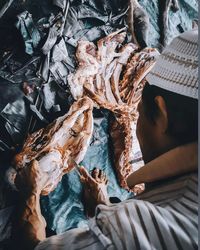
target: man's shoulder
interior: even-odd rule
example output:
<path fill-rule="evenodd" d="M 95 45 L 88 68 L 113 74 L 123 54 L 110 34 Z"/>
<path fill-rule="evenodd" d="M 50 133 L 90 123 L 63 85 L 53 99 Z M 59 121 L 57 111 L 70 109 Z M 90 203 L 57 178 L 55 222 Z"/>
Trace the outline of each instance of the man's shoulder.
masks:
<path fill-rule="evenodd" d="M 177 202 L 188 203 L 194 202 L 193 203 L 194 206 L 197 206 L 197 198 L 198 194 L 197 190 L 198 186 L 198 176 L 196 172 L 185 175 L 180 176 L 172 180 L 165 180 L 162 184 L 156 185 L 149 190 L 146 191 L 142 194 L 134 198 L 132 198 L 110 206 L 103 205 L 99 205 L 96 210 L 96 214 L 97 218 L 103 219 L 103 217 L 107 217 L 118 214 L 122 214 L 128 209 L 132 211 L 132 213 L 138 213 L 139 209 L 143 211 L 143 213 L 153 207 L 157 208 L 157 207 L 165 209 L 164 208 L 168 207 L 168 211 L 171 204 L 176 204 Z"/>
<path fill-rule="evenodd" d="M 137 199 L 148 201 L 154 203 L 155 203 L 172 199 L 177 199 L 183 195 L 185 193 L 192 188 L 195 192 L 197 195 L 198 181 L 198 174 L 197 172 L 193 172 L 191 173 L 182 175 L 171 178 L 170 178 L 156 182 L 146 188 L 146 191 L 140 195 L 137 196 Z"/>
<path fill-rule="evenodd" d="M 188 175 L 182 176 L 173 181 L 166 183 L 162 186 L 157 187 L 156 192 L 152 192 L 153 190 L 145 193 L 145 199 L 142 199 L 142 194 L 139 199 L 132 199 L 121 202 L 111 206 L 101 205 L 97 207 L 96 214 L 96 221 L 98 225 L 105 234 L 112 234 L 114 238 L 120 235 L 124 235 L 124 241 L 130 242 L 130 239 L 138 239 L 146 250 L 149 245 L 155 245 L 157 249 L 163 249 L 159 242 L 168 245 L 170 241 L 170 245 L 169 249 L 178 249 L 175 240 L 176 238 L 180 239 L 182 245 L 186 247 L 182 249 L 191 249 L 191 241 L 196 247 L 198 240 L 198 222 L 197 181 L 197 173 L 193 173 Z M 146 238 L 146 242 L 142 241 Z M 137 250 L 136 242 L 134 242 Z"/>

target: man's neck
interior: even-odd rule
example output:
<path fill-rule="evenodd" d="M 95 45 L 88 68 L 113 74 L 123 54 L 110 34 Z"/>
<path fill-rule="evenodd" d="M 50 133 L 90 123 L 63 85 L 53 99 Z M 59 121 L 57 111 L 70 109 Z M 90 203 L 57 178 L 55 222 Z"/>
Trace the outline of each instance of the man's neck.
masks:
<path fill-rule="evenodd" d="M 134 172 L 127 178 L 127 182 L 128 186 L 132 188 L 137 184 L 142 183 L 151 183 L 157 181 L 163 180 L 171 177 L 175 177 L 185 173 L 188 173 L 197 170 L 198 164 L 198 147 L 197 143 L 189 143 L 191 144 L 184 145 L 173 149 L 158 157 L 145 165 L 138 170 Z"/>

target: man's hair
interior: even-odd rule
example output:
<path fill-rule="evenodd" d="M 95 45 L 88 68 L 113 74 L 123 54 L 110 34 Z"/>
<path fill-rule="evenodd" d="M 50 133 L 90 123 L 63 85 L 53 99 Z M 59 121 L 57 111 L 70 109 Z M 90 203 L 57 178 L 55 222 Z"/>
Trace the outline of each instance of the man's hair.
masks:
<path fill-rule="evenodd" d="M 155 96 L 162 96 L 165 101 L 167 109 L 168 119 L 168 126 L 167 133 L 175 139 L 180 145 L 183 144 L 198 140 L 198 100 L 168 91 L 147 83 L 143 90 L 142 97 L 142 101 L 144 105 L 144 111 L 146 116 L 150 121 L 154 123 L 159 111 L 157 104 L 155 102 Z"/>

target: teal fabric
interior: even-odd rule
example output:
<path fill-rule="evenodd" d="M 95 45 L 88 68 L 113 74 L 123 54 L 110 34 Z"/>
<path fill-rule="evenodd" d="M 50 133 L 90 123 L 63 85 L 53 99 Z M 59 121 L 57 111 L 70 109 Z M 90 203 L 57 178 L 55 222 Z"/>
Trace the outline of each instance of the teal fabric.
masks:
<path fill-rule="evenodd" d="M 50 193 L 48 197 L 43 197 L 41 200 L 42 208 L 48 223 L 51 227 L 56 233 L 60 233 L 65 231 L 68 229 L 76 227 L 83 227 L 87 225 L 87 218 L 84 216 L 83 205 L 81 201 L 82 187 L 79 177 L 76 171 L 74 170 L 63 177 L 62 182 L 58 186 L 54 192 Z M 119 198 L 123 200 L 131 197 L 133 195 L 120 188 L 117 182 L 115 175 L 114 169 L 112 163 L 112 152 L 111 148 L 109 144 L 108 125 L 108 121 L 107 117 L 101 118 L 95 119 L 94 126 L 94 131 L 91 145 L 88 149 L 85 157 L 82 163 L 83 167 L 84 166 L 90 171 L 95 167 L 102 169 L 105 172 L 109 179 L 108 188 L 108 192 L 110 196 L 114 196 Z"/>
<path fill-rule="evenodd" d="M 61 182 L 56 189 L 56 190 L 46 197 L 41 198 L 42 211 L 47 221 L 48 227 L 55 231 L 57 233 L 61 233 L 71 228 L 79 227 L 83 227 L 87 225 L 87 221 L 83 211 L 83 205 L 81 201 L 82 186 L 76 172 L 72 170 L 72 172 L 64 176 Z M 123 200 L 131 197 L 131 194 L 120 188 L 117 182 L 112 162 L 112 151 L 110 147 L 110 140 L 108 130 L 108 119 L 106 115 L 104 118 L 100 118 L 95 121 L 93 143 L 90 146 L 82 163 L 89 171 L 96 167 L 104 170 L 109 179 L 108 191 L 110 196 L 115 196 Z M 170 11 L 169 16 L 169 28 L 167 36 L 168 38 L 168 44 L 172 39 L 172 38 L 179 34 L 177 27 L 180 23 L 184 31 L 192 28 L 192 19 L 197 18 L 198 3 L 194 0 L 180 0 L 180 11 L 174 13 Z M 158 12 L 158 6 L 157 4 L 158 0 L 141 0 L 140 2 L 147 11 L 150 17 L 149 46 L 158 47 L 159 31 L 157 22 Z M 98 138 L 96 141 L 94 138 Z"/>

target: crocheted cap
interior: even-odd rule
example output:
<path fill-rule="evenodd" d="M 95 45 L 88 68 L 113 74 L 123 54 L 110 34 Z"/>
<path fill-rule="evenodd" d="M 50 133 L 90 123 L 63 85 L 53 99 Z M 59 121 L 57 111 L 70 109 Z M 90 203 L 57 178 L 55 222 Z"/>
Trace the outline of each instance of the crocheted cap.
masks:
<path fill-rule="evenodd" d="M 193 98 L 198 99 L 198 29 L 185 32 L 173 39 L 170 45 L 165 48 L 163 52 L 158 58 L 156 63 L 152 70 L 149 73 L 146 78 L 150 85 L 154 85 L 169 91 L 186 96 Z"/>

